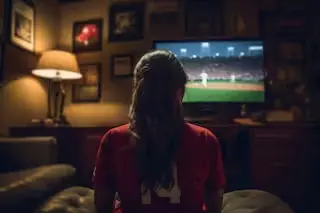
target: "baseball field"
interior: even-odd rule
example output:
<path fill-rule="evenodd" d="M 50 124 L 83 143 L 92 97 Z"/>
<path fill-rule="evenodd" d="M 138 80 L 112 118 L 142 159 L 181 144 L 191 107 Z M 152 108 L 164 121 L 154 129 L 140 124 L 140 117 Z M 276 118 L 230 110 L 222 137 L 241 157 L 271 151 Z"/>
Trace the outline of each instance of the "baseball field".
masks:
<path fill-rule="evenodd" d="M 265 97 L 264 88 L 264 82 L 246 81 L 237 81 L 233 82 L 229 81 L 213 80 L 209 80 L 205 86 L 199 81 L 192 81 L 188 82 L 186 86 L 186 90 L 183 102 L 231 102 L 263 102 Z"/>

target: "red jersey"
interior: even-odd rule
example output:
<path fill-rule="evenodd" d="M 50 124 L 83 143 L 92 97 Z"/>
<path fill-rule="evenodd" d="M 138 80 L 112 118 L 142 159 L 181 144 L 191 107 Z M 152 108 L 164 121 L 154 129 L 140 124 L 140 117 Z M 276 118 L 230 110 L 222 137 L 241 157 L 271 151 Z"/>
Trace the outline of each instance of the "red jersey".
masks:
<path fill-rule="evenodd" d="M 93 177 L 94 189 L 98 189 L 111 190 L 110 193 L 118 192 L 121 202 L 121 211 L 124 213 L 155 213 L 159 212 L 174 213 L 198 213 L 203 211 L 202 207 L 204 203 L 205 191 L 210 191 L 215 192 L 219 189 L 223 188 L 225 184 L 225 179 L 219 142 L 215 136 L 207 129 L 185 122 L 182 140 L 178 149 L 176 161 L 175 174 L 177 186 L 172 188 L 172 192 L 161 190 L 148 192 L 147 196 L 141 192 L 141 185 L 135 160 L 134 149 L 129 141 L 131 137 L 128 124 L 112 129 L 106 133 L 101 141 L 97 157 L 95 171 Z"/>

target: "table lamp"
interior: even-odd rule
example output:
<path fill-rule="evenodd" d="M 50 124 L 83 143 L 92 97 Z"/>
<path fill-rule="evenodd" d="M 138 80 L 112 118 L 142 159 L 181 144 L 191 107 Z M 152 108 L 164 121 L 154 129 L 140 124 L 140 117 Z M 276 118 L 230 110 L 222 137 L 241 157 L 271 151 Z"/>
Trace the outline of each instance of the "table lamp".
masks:
<path fill-rule="evenodd" d="M 47 116 L 49 119 L 53 119 L 54 123 L 59 125 L 60 124 L 64 125 L 68 123 L 64 114 L 65 96 L 65 92 L 64 88 L 63 81 L 68 80 L 73 80 L 82 78 L 76 58 L 74 54 L 65 51 L 55 50 L 51 50 L 43 53 L 40 57 L 37 64 L 36 69 L 32 70 L 32 74 L 36 76 L 50 80 L 50 85 L 48 89 L 48 107 Z M 54 93 L 53 102 L 53 114 L 52 111 L 52 96 Z"/>

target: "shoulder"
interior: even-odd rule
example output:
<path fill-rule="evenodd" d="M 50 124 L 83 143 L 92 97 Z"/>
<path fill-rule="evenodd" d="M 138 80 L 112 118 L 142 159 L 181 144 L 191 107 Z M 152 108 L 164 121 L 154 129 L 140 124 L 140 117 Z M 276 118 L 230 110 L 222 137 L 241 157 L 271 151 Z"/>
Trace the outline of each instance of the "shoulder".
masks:
<path fill-rule="evenodd" d="M 125 144 L 128 144 L 130 137 L 129 129 L 129 125 L 127 124 L 126 124 L 108 130 L 103 136 L 100 142 L 106 146 L 114 148 L 121 146 Z"/>
<path fill-rule="evenodd" d="M 113 128 L 108 131 L 110 133 L 108 134 L 119 135 L 124 135 L 129 133 L 129 124 L 126 124 L 116 127 Z"/>
<path fill-rule="evenodd" d="M 194 124 L 191 124 L 186 122 L 185 129 L 185 138 L 193 142 L 193 143 L 197 143 L 198 146 L 200 143 L 209 148 L 209 147 L 216 146 L 220 143 L 219 142 L 216 136 L 208 129 L 204 127 L 199 126 Z"/>
<path fill-rule="evenodd" d="M 186 122 L 185 126 L 186 134 L 190 134 L 201 137 L 208 139 L 216 140 L 217 139 L 215 135 L 208 129 L 204 127 L 203 127 L 193 124 Z"/>

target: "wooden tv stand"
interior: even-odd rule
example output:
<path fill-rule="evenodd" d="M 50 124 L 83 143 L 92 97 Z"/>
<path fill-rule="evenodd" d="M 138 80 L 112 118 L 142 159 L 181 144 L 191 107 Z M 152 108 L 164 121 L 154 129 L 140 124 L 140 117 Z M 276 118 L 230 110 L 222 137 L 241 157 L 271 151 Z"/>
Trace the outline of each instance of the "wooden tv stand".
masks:
<path fill-rule="evenodd" d="M 228 184 L 227 191 L 247 188 L 262 189 L 277 195 L 286 201 L 293 207 L 297 209 L 309 207 L 318 202 L 313 201 L 320 188 L 318 179 L 320 179 L 318 162 L 320 162 L 319 134 L 319 127 L 313 124 L 295 123 L 271 124 L 265 124 L 249 121 L 251 120 L 235 120 L 235 123 L 217 125 L 213 123 L 207 122 L 198 124 L 209 129 L 219 138 L 223 154 L 223 157 Z M 55 136 L 57 140 L 59 152 L 59 162 L 68 163 L 76 167 L 79 175 L 78 180 L 79 184 L 87 186 L 91 186 L 91 176 L 93 171 L 96 154 L 100 140 L 104 132 L 113 127 L 57 127 L 53 128 L 41 127 L 28 127 L 14 127 L 10 128 L 10 135 L 15 137 L 36 136 Z"/>

